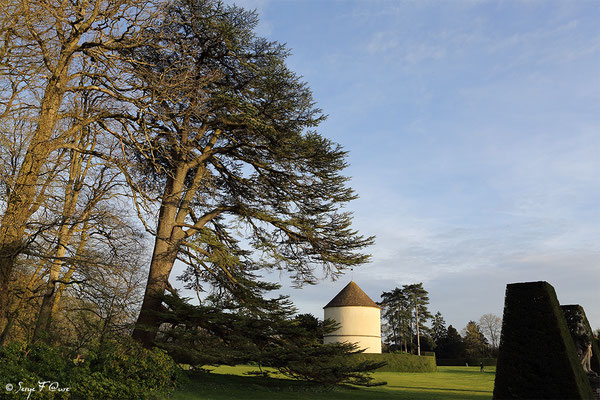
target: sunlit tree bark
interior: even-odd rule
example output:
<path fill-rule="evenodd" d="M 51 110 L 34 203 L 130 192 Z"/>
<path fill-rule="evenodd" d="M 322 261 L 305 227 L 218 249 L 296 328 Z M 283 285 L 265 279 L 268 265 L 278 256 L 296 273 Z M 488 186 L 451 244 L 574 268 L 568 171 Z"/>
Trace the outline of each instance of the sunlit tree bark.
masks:
<path fill-rule="evenodd" d="M 9 283 L 17 258 L 25 249 L 26 224 L 40 207 L 45 185 L 40 184 L 41 174 L 51 154 L 65 144 L 73 133 L 91 122 L 86 119 L 80 119 L 67 130 L 60 129 L 59 124 L 63 117 L 62 107 L 70 92 L 92 89 L 79 86 L 84 60 L 108 59 L 107 54 L 114 53 L 115 49 L 133 45 L 135 34 L 140 24 L 140 15 L 145 14 L 144 2 L 136 0 L 123 0 L 111 1 L 101 0 L 72 2 L 53 0 L 19 0 L 8 2 L 2 2 L 3 12 L 0 18 L 0 36 L 3 40 L 0 49 L 0 73 L 2 77 L 2 114 L 27 107 L 35 112 L 34 130 L 27 143 L 15 175 L 6 191 L 8 195 L 0 222 L 0 319 L 4 317 L 8 303 Z"/>

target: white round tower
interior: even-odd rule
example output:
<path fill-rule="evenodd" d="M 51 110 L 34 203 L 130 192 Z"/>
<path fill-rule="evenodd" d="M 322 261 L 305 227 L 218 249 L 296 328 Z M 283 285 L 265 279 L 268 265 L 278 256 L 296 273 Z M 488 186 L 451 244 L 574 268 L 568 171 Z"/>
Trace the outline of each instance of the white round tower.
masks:
<path fill-rule="evenodd" d="M 324 343 L 343 342 L 357 343 L 359 349 L 365 349 L 364 353 L 381 353 L 381 341 L 380 308 L 355 282 L 351 281 L 348 285 L 337 294 L 324 308 L 324 318 L 334 320 L 340 325 L 337 330 L 324 336 Z"/>

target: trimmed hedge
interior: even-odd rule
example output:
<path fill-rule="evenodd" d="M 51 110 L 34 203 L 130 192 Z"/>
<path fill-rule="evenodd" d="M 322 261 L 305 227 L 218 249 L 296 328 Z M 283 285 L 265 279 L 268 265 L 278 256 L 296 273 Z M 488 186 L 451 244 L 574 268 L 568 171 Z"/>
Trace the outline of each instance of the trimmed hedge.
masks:
<path fill-rule="evenodd" d="M 497 358 L 457 358 L 455 359 L 437 359 L 437 366 L 464 366 L 468 363 L 469 366 L 480 366 L 481 362 L 483 362 L 484 366 L 497 366 Z"/>
<path fill-rule="evenodd" d="M 493 399 L 591 399 L 593 395 L 588 379 L 580 363 L 562 310 L 559 304 L 553 287 L 546 282 L 528 282 L 507 285 L 502 328 Z"/>
<path fill-rule="evenodd" d="M 379 372 L 435 372 L 437 369 L 435 356 L 419 356 L 406 353 L 361 353 L 350 356 L 361 361 L 380 362 L 385 362 L 386 365 L 375 370 Z"/>

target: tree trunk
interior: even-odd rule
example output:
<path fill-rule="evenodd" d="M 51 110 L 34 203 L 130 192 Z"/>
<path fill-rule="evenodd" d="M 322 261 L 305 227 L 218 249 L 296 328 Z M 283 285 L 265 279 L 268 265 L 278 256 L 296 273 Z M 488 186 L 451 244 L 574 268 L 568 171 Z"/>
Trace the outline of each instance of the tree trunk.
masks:
<path fill-rule="evenodd" d="M 0 347 L 4 344 L 13 325 L 17 315 L 19 314 L 24 303 L 31 299 L 31 297 L 25 297 L 32 294 L 32 288 L 34 283 L 44 264 L 40 262 L 37 267 L 35 271 L 30 278 L 26 286 L 23 296 L 19 300 L 13 310 L 8 312 L 7 320 L 5 325 L 0 336 Z"/>
<path fill-rule="evenodd" d="M 64 262 L 63 260 L 66 254 L 67 246 L 70 242 L 76 226 L 81 221 L 77 221 L 75 225 L 71 224 L 82 187 L 82 182 L 86 175 L 88 168 L 82 173 L 82 160 L 81 155 L 77 152 L 72 151 L 70 162 L 69 179 L 65 189 L 65 198 L 62 211 L 61 223 L 57 235 L 57 246 L 51 266 L 47 283 L 34 333 L 33 340 L 35 341 L 40 338 L 41 333 L 49 329 L 57 293 L 57 281 Z M 82 218 L 88 218 L 85 212 Z"/>
<path fill-rule="evenodd" d="M 63 293 L 71 279 L 76 267 L 75 264 L 71 264 L 67 272 L 62 277 L 62 282 L 57 286 L 55 296 L 54 294 L 50 315 L 52 319 L 55 316 L 58 310 L 58 306 Z M 86 232 L 88 231 L 89 227 L 89 220 L 86 219 L 83 224 L 81 231 L 81 236 L 75 255 L 76 258 L 82 254 L 89 237 Z"/>
<path fill-rule="evenodd" d="M 42 333 L 48 331 L 50 325 L 52 313 L 52 307 L 54 303 L 56 294 L 56 282 L 59 278 L 59 275 L 62 264 L 62 259 L 66 253 L 66 247 L 60 245 L 55 255 L 55 258 L 51 264 L 50 271 L 44 295 L 42 300 L 42 304 L 39 312 L 33 336 L 33 340 L 36 341 L 41 337 Z"/>
<path fill-rule="evenodd" d="M 146 347 L 151 347 L 153 344 L 160 325 L 160 318 L 155 314 L 161 310 L 162 302 L 161 296 L 163 295 L 168 285 L 168 281 L 175 259 L 171 249 L 165 241 L 157 237 L 155 242 L 155 246 L 149 272 L 147 284 L 140 313 L 133 332 L 132 337 Z"/>
<path fill-rule="evenodd" d="M 181 228 L 175 225 L 178 209 L 179 199 L 181 195 L 187 168 L 181 167 L 176 169 L 174 176 L 168 178 L 164 193 L 158 221 L 156 239 L 143 301 L 139 316 L 132 334 L 133 339 L 137 340 L 145 347 L 152 347 L 161 322 L 156 313 L 161 310 L 162 302 L 161 298 L 167 287 L 170 274 L 177 256 L 177 240 L 181 238 Z"/>
<path fill-rule="evenodd" d="M 417 342 L 417 348 L 419 357 L 421 355 L 420 346 L 420 339 L 419 320 L 418 306 L 415 302 L 416 321 Z"/>
<path fill-rule="evenodd" d="M 37 192 L 37 184 L 40 173 L 53 147 L 50 142 L 53 130 L 58 118 L 58 113 L 64 92 L 62 88 L 66 76 L 53 77 L 48 84 L 42 104 L 38 126 L 25 155 L 14 185 L 7 200 L 6 210 L 0 224 L 0 319 L 6 316 L 9 298 L 8 293 L 10 281 L 17 257 L 22 251 L 26 224 L 39 205 L 35 204 Z"/>

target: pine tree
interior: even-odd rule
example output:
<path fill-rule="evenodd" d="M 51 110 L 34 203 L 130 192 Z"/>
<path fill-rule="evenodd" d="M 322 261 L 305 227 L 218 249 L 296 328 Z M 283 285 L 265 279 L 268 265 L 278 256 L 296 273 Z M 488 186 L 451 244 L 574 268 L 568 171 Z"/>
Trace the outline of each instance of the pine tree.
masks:
<path fill-rule="evenodd" d="M 437 347 L 436 354 L 437 358 L 442 359 L 450 358 L 453 359 L 465 357 L 465 345 L 463 340 L 456 329 L 452 325 L 448 325 L 447 334 L 445 338 L 442 338 L 438 344 L 438 349 Z"/>
<path fill-rule="evenodd" d="M 415 284 L 403 285 L 402 288 L 396 288 L 389 292 L 384 292 L 380 295 L 382 299 L 380 303 L 383 309 L 383 318 L 386 322 L 384 328 L 388 341 L 392 343 L 392 348 L 399 349 L 404 345 L 404 350 L 408 351 L 408 343 L 410 343 L 410 351 L 414 353 L 420 352 L 420 339 L 421 335 L 427 333 L 429 329 L 424 325 L 431 315 L 427 308 L 429 302 L 428 293 L 423 287 L 422 283 Z M 415 336 L 417 341 L 416 352 L 414 342 Z"/>
<path fill-rule="evenodd" d="M 440 312 L 439 311 L 433 316 L 432 323 L 432 327 L 431 331 L 432 335 L 432 339 L 433 339 L 435 344 L 438 345 L 442 339 L 446 338 L 448 334 L 448 331 L 445 325 L 445 321 Z"/>
<path fill-rule="evenodd" d="M 407 341 L 410 336 L 411 324 L 411 319 L 412 313 L 409 300 L 406 296 L 401 288 L 396 288 L 388 292 L 384 291 L 381 295 L 382 300 L 378 303 L 382 308 L 382 317 L 385 322 L 383 326 L 383 330 L 387 341 L 389 343 L 392 350 L 401 350 L 404 344 L 404 351 L 407 351 Z"/>

